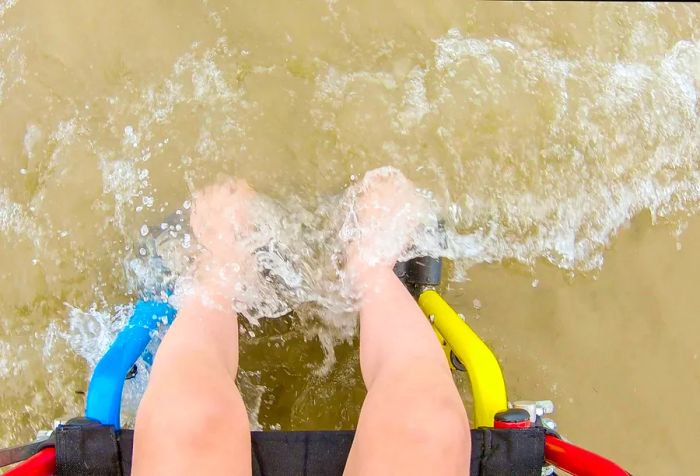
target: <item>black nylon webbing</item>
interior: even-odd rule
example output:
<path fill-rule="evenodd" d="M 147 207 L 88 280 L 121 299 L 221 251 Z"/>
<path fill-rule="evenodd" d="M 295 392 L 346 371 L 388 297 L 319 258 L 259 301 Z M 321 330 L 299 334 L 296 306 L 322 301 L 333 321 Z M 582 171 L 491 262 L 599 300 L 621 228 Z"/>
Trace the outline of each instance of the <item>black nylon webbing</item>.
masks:
<path fill-rule="evenodd" d="M 56 443 L 56 475 L 89 476 L 95 475 L 108 476 L 122 476 L 122 467 L 120 446 L 117 435 L 112 426 L 105 426 L 89 420 L 84 419 L 70 422 L 64 425 L 59 425 L 55 431 Z"/>
<path fill-rule="evenodd" d="M 327 431 L 289 432 L 274 431 L 270 432 L 251 432 L 253 472 L 254 476 L 328 476 L 341 475 L 354 437 L 354 431 Z M 97 425 L 84 426 L 74 425 L 70 428 L 60 427 L 57 431 L 57 475 L 96 476 L 126 476 L 130 475 L 133 441 L 133 430 L 126 430 L 116 433 L 112 427 Z M 540 428 L 523 429 L 482 429 L 472 430 L 471 476 L 511 475 L 520 476 L 539 476 L 544 462 L 544 431 Z"/>

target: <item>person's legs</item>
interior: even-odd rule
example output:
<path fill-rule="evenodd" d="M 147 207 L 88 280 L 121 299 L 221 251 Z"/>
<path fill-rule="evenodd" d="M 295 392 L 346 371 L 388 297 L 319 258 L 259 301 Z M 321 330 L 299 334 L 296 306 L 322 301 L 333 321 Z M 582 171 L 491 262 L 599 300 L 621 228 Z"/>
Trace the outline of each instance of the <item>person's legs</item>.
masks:
<path fill-rule="evenodd" d="M 410 226 L 403 213 L 420 206 L 403 176 L 390 175 L 364 194 L 358 216 L 359 223 L 366 231 L 350 248 L 348 266 L 358 288 L 363 290 L 361 308 L 361 366 L 368 393 L 362 409 L 355 440 L 346 467 L 347 474 L 430 474 L 437 471 L 442 474 L 467 474 L 469 467 L 470 443 L 468 421 L 442 351 L 429 325 L 410 295 L 392 272 L 393 258 L 387 252 L 387 244 L 394 244 L 400 250 L 405 244 L 391 236 L 389 222 Z M 191 224 L 199 240 L 210 252 L 195 294 L 188 298 L 158 351 L 150 383 L 137 417 L 134 457 L 134 474 L 178 474 L 188 472 L 207 474 L 251 474 L 250 441 L 245 407 L 234 383 L 238 364 L 237 323 L 226 298 L 233 291 L 221 286 L 221 274 L 229 274 L 228 285 L 244 281 L 240 275 L 246 267 L 231 267 L 230 263 L 242 263 L 242 251 L 231 245 L 245 230 L 240 227 L 245 209 L 221 205 L 227 203 L 244 203 L 252 194 L 249 188 L 236 184 L 215 188 L 198 198 Z M 367 256 L 366 250 L 381 250 L 378 260 Z M 198 293 L 206 296 L 207 305 L 203 304 Z"/>
<path fill-rule="evenodd" d="M 148 387 L 138 410 L 135 431 L 133 475 L 168 474 L 251 475 L 251 446 L 247 413 L 235 381 L 238 368 L 238 326 L 236 313 L 232 310 L 231 299 L 242 280 L 245 264 L 245 250 L 235 245 L 235 240 L 245 229 L 246 207 L 253 193 L 244 183 L 230 183 L 210 188 L 197 197 L 191 220 L 193 230 L 199 241 L 209 252 L 199 259 L 199 272 L 195 289 L 186 296 L 177 317 L 158 349 Z"/>
<path fill-rule="evenodd" d="M 373 246 L 361 238 L 349 251 L 349 265 L 357 287 L 362 290 L 360 317 L 360 357 L 362 373 L 368 392 L 362 408 L 354 441 L 345 470 L 345 474 L 418 474 L 465 475 L 469 473 L 471 446 L 468 418 L 441 347 L 425 316 L 392 270 L 393 258 L 370 266 L 361 258 L 363 246 Z M 412 192 L 401 175 L 377 183 L 361 199 L 364 210 L 358 214 L 361 229 L 364 222 L 373 222 L 375 228 L 400 215 L 408 202 L 415 212 L 416 203 L 410 204 Z M 392 239 L 376 228 L 368 240 Z"/>
<path fill-rule="evenodd" d="M 139 407 L 135 428 L 133 475 L 222 474 L 250 475 L 251 471 L 250 435 L 247 414 L 242 398 L 234 383 L 238 365 L 238 335 L 236 314 L 214 310 L 202 304 L 198 297 L 192 296 L 183 307 L 158 350 L 147 390 Z"/>

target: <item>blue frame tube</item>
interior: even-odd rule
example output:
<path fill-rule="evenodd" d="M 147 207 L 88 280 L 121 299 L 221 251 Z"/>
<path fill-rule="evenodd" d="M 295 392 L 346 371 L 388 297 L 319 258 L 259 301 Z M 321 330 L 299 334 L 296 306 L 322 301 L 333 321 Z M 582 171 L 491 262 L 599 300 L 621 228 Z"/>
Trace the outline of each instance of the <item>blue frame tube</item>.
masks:
<path fill-rule="evenodd" d="M 85 413 L 87 417 L 98 421 L 103 424 L 114 426 L 118 431 L 121 427 L 120 420 L 121 400 L 125 377 L 137 360 L 144 352 L 152 337 L 153 333 L 161 323 L 168 325 L 172 322 L 177 312 L 168 302 L 139 300 L 136 305 L 133 313 L 124 329 L 122 329 L 109 349 L 95 367 L 88 389 Z"/>

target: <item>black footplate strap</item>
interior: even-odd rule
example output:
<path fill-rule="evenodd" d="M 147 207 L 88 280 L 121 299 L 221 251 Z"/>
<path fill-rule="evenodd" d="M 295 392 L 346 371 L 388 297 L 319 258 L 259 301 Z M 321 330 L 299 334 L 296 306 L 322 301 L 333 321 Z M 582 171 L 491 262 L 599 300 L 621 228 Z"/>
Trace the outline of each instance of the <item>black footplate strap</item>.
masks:
<path fill-rule="evenodd" d="M 277 431 L 263 432 L 251 431 L 253 475 L 260 476 L 341 476 L 355 435 L 353 431 L 307 431 L 289 432 Z M 88 420 L 78 420 L 58 427 L 55 432 L 57 475 L 84 476 L 128 476 L 131 471 L 133 440 L 133 430 L 116 431 L 110 426 L 104 426 Z M 472 430 L 471 476 L 506 475 L 539 476 L 544 463 L 544 430 L 540 428 L 512 429 L 481 429 Z"/>

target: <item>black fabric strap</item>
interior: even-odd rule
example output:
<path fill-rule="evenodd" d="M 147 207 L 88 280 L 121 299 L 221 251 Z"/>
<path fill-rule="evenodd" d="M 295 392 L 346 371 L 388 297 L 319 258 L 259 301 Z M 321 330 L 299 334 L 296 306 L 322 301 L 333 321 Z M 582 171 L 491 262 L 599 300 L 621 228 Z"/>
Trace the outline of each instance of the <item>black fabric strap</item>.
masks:
<path fill-rule="evenodd" d="M 331 431 L 287 432 L 274 431 L 270 432 L 251 432 L 253 475 L 258 476 L 328 476 L 341 475 L 354 437 L 354 431 Z M 113 427 L 92 424 L 87 426 L 71 425 L 60 426 L 56 434 L 57 462 L 57 475 L 100 476 L 126 476 L 130 475 L 133 440 L 133 430 L 114 431 Z M 539 476 L 544 462 L 544 431 L 540 428 L 518 429 L 482 429 L 471 430 L 472 441 L 471 476 L 511 475 L 520 476 Z"/>
<path fill-rule="evenodd" d="M 64 425 L 59 425 L 55 431 L 56 443 L 56 474 L 60 475 L 83 476 L 123 476 L 120 447 L 117 434 L 112 426 L 105 426 L 87 419 L 76 419 Z"/>
<path fill-rule="evenodd" d="M 483 428 L 471 431 L 472 441 L 471 476 L 496 475 L 528 475 L 539 476 L 544 465 L 544 429 L 540 428 L 514 429 L 503 429 Z"/>
<path fill-rule="evenodd" d="M 292 475 L 316 476 L 335 475 L 342 475 L 345 464 L 354 436 L 354 431 L 318 431 L 316 432 L 252 432 L 253 474 L 257 476 Z"/>

